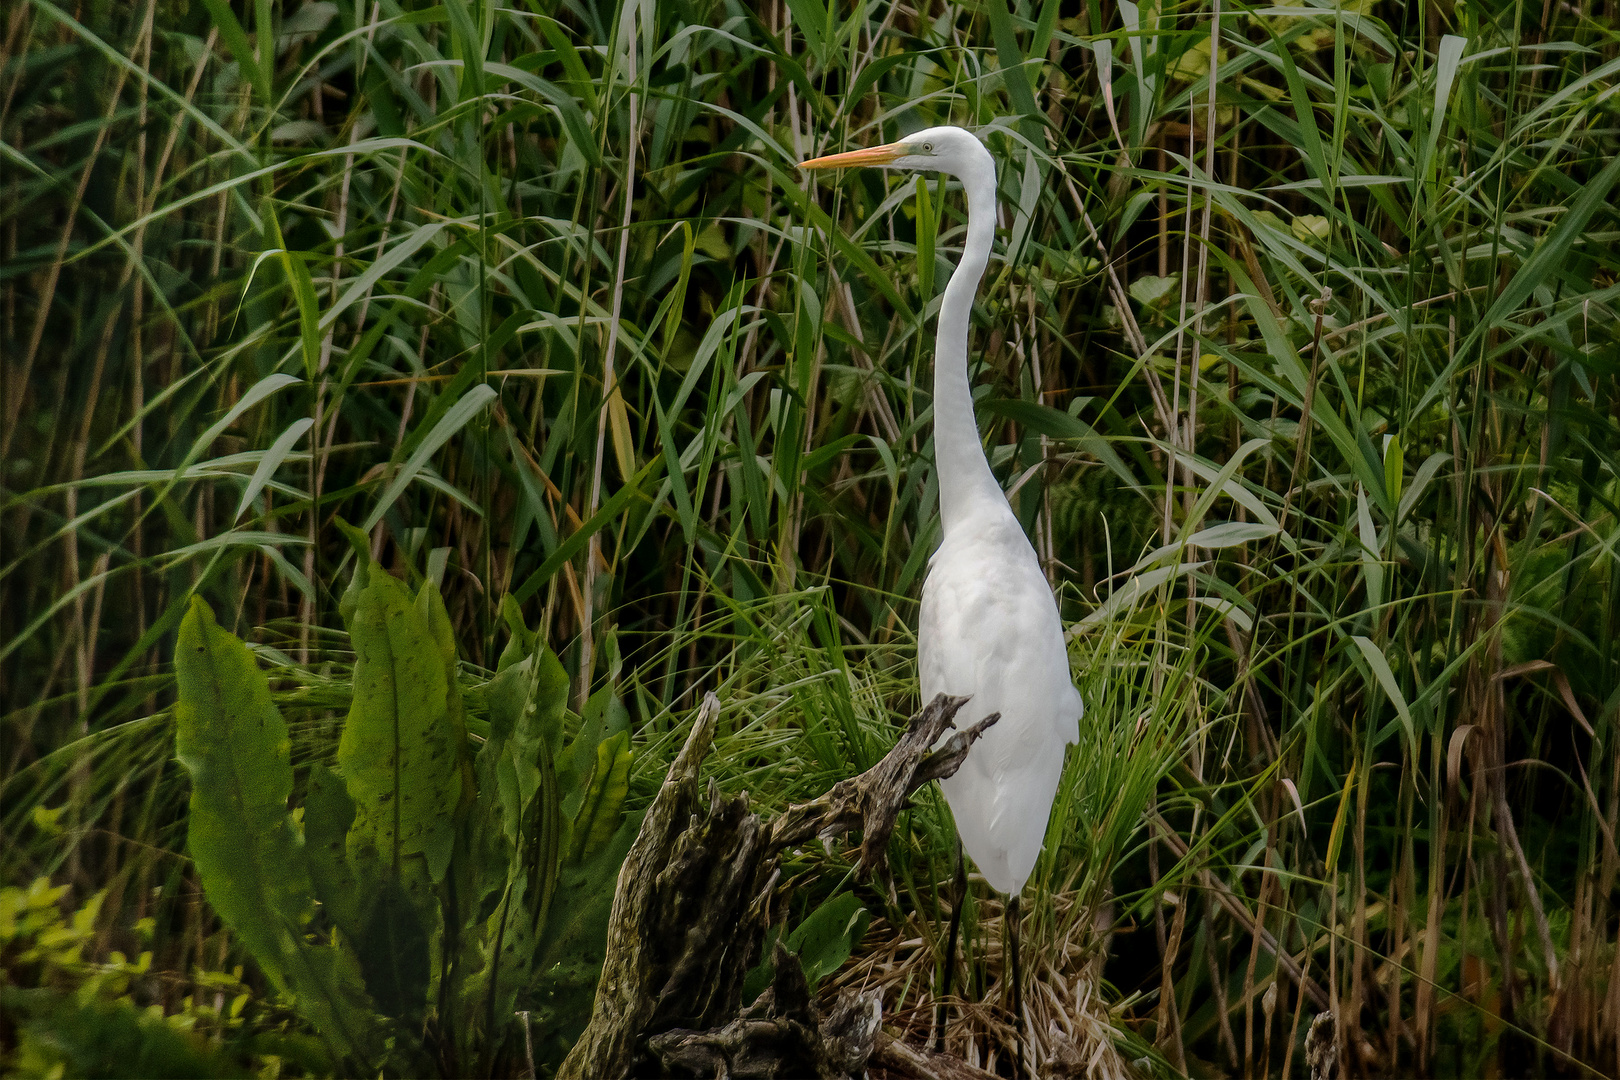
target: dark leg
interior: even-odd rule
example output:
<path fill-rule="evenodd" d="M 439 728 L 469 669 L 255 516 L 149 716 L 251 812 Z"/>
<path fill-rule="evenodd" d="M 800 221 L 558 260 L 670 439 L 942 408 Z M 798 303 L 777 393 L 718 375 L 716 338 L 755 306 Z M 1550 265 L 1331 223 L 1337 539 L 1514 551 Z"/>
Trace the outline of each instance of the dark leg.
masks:
<path fill-rule="evenodd" d="M 967 879 L 963 850 L 959 837 L 956 843 L 956 851 L 954 881 L 955 886 L 951 917 L 949 923 L 947 948 L 944 957 L 944 968 L 940 998 L 936 1005 L 934 1050 L 942 1050 L 946 1020 L 946 1007 L 944 1001 L 951 994 L 956 965 L 956 954 L 962 913 L 967 893 Z"/>
<path fill-rule="evenodd" d="M 1021 932 L 1021 908 L 1020 897 L 1015 895 L 1008 900 L 1005 914 L 1011 962 L 1011 997 L 1015 1031 L 1015 1052 L 1017 1056 L 1014 1072 L 1015 1076 L 1023 1074 L 1024 1062 L 1024 1039 L 1022 1005 L 1022 980 L 1019 951 Z"/>

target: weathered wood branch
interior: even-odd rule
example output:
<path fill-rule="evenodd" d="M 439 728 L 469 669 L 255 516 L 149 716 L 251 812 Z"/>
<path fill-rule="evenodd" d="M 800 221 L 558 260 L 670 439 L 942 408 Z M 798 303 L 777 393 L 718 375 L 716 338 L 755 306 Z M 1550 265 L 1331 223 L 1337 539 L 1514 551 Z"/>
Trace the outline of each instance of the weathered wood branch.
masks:
<path fill-rule="evenodd" d="M 668 1070 L 680 1069 L 700 1075 L 721 1078 L 817 1077 L 821 1080 L 838 1080 L 862 1069 L 872 1052 L 882 1012 L 876 995 L 843 994 L 831 1012 L 823 1016 L 813 1000 L 798 959 L 778 940 L 775 946 L 773 986 L 738 1017 L 717 1030 L 674 1029 L 651 1037 L 648 1045 Z"/>
<path fill-rule="evenodd" d="M 899 813 L 920 785 L 955 773 L 973 742 L 998 718 L 994 715 L 951 737 L 937 752 L 932 750 L 967 699 L 939 696 L 912 721 L 894 748 L 877 765 L 809 803 L 791 806 L 769 825 L 748 809 L 747 795 L 722 796 L 711 779 L 706 810 L 699 805 L 699 769 L 712 745 L 720 701 L 710 693 L 646 817 L 618 877 L 608 932 L 607 956 L 588 1026 L 563 1063 L 559 1080 L 668 1074 L 674 1067 L 709 1076 L 844 1075 L 859 1072 L 878 1037 L 878 1000 L 846 994 L 825 1017 L 816 1010 L 796 960 L 778 946 L 776 984 L 745 1012 L 741 1004 L 743 979 L 760 954 L 782 851 L 813 838 L 831 839 L 859 828 L 864 832 L 859 864 L 865 872 L 887 875 L 886 848 Z"/>
<path fill-rule="evenodd" d="M 880 1031 L 877 1035 L 869 1064 L 880 1066 L 892 1077 L 920 1080 L 999 1080 L 996 1075 L 952 1056 L 913 1046 Z"/>
<path fill-rule="evenodd" d="M 814 838 L 827 839 L 859 829 L 863 832 L 859 864 L 861 871 L 887 880 L 887 847 L 900 811 L 904 809 L 909 795 L 924 783 L 953 775 L 965 758 L 968 749 L 1000 716 L 993 713 L 972 727 L 958 732 L 936 752 L 929 752 L 943 734 L 954 726 L 954 718 L 969 699 L 940 694 L 911 722 L 892 750 L 877 764 L 857 777 L 841 781 L 824 795 L 808 803 L 789 806 L 771 825 L 771 845 L 776 853 Z"/>

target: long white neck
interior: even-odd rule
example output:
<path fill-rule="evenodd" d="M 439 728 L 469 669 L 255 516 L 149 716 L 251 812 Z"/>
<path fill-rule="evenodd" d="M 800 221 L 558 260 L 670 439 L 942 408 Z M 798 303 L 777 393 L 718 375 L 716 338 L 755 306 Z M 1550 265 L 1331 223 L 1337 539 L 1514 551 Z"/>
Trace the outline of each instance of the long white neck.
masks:
<path fill-rule="evenodd" d="M 974 412 L 967 362 L 971 307 L 991 252 L 996 216 L 994 167 L 987 154 L 983 167 L 966 171 L 960 176 L 968 206 L 968 232 L 961 259 L 947 285 L 939 312 L 935 356 L 934 399 L 934 440 L 940 491 L 942 525 L 947 536 L 956 525 L 990 508 L 1008 509 L 1005 497 L 991 471 L 981 443 Z"/>

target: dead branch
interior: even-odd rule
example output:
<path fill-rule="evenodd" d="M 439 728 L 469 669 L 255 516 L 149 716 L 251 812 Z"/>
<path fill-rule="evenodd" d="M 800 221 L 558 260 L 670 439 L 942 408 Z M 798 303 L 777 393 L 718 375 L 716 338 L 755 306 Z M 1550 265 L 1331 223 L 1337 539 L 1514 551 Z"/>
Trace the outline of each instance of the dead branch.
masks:
<path fill-rule="evenodd" d="M 952 1056 L 913 1046 L 880 1031 L 877 1036 L 869 1064 L 879 1066 L 894 1080 L 993 1080 L 995 1075 Z"/>
<path fill-rule="evenodd" d="M 863 836 L 859 861 L 861 871 L 887 881 L 887 847 L 900 811 L 906 807 L 909 794 L 930 780 L 951 776 L 959 768 L 973 742 L 1001 716 L 993 713 L 969 728 L 958 732 L 936 752 L 929 752 L 944 733 L 954 727 L 954 718 L 969 698 L 939 695 L 911 722 L 893 749 L 877 764 L 857 777 L 839 782 L 830 791 L 812 802 L 790 806 L 772 823 L 771 844 L 776 853 L 815 838 L 826 840 L 860 829 Z"/>
<path fill-rule="evenodd" d="M 877 765 L 809 803 L 791 806 L 768 825 L 748 809 L 747 795 L 725 797 L 710 780 L 706 812 L 699 805 L 698 770 L 712 745 L 720 701 L 709 693 L 620 870 L 609 927 L 607 956 L 588 1026 L 564 1061 L 558 1080 L 667 1074 L 676 1067 L 709 1076 L 846 1075 L 860 1071 L 875 1042 L 880 1015 L 877 1000 L 846 993 L 823 1018 L 792 980 L 804 981 L 797 963 L 777 963 L 777 984 L 745 1012 L 742 1008 L 742 981 L 759 956 L 783 850 L 817 837 L 828 840 L 859 828 L 864 833 L 859 864 L 865 873 L 887 876 L 886 848 L 899 813 L 920 785 L 955 773 L 973 742 L 999 718 L 993 714 L 931 752 L 967 699 L 940 695 L 912 720 L 896 745 Z"/>
<path fill-rule="evenodd" d="M 674 1029 L 652 1037 L 648 1045 L 668 1070 L 679 1069 L 703 1076 L 744 1078 L 809 1077 L 831 1080 L 860 1072 L 871 1055 L 882 1012 L 877 994 L 842 994 L 829 1014 L 823 1016 L 815 1003 L 798 960 L 779 939 L 775 945 L 773 986 L 739 1016 L 721 1028 L 708 1031 Z"/>

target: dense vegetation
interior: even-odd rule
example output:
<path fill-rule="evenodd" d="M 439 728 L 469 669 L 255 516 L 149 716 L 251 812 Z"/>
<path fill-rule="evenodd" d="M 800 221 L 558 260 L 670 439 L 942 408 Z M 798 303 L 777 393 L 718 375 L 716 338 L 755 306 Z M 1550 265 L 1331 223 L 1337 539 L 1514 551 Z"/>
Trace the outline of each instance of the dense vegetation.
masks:
<path fill-rule="evenodd" d="M 0 1056 L 21 1073 L 118 1074 L 137 1058 L 166 1075 L 323 1072 L 334 1059 L 203 900 L 185 833 L 190 781 L 175 756 L 175 639 L 196 595 L 254 650 L 291 738 L 295 821 L 334 762 L 357 677 L 339 598 L 361 565 L 337 518 L 360 525 L 376 561 L 410 583 L 438 582 L 467 687 L 487 682 L 527 621 L 563 662 L 570 738 L 590 722 L 631 733 L 630 808 L 645 806 L 705 690 L 724 702 L 715 775 L 767 809 L 812 796 L 879 757 L 915 707 L 915 602 L 938 527 L 929 424 L 932 317 L 965 223 L 951 184 L 875 172 L 806 179 L 792 163 L 946 121 L 980 128 L 1001 163 L 1003 230 L 977 307 L 974 361 L 986 447 L 1059 591 L 1087 714 L 1025 909 L 1032 1044 L 1041 1058 L 1075 1054 L 1102 1073 L 1300 1074 L 1312 1017 L 1331 1012 L 1348 1075 L 1620 1072 L 1620 586 L 1619 45 L 1614 4 L 1362 0 L 1283 7 L 1047 0 L 930 3 L 539 0 L 510 8 L 467 0 L 12 0 L 0 9 L 0 677 Z M 934 1026 L 952 845 L 948 813 L 929 793 L 894 838 L 895 895 L 850 880 L 844 851 L 804 850 L 783 871 L 789 923 L 853 893 L 871 916 L 850 960 L 823 983 L 881 987 L 887 1024 L 921 1043 Z M 944 1047 L 1008 1073 L 1012 1027 L 1002 1007 L 1001 903 L 981 887 L 966 914 L 967 947 Z"/>

